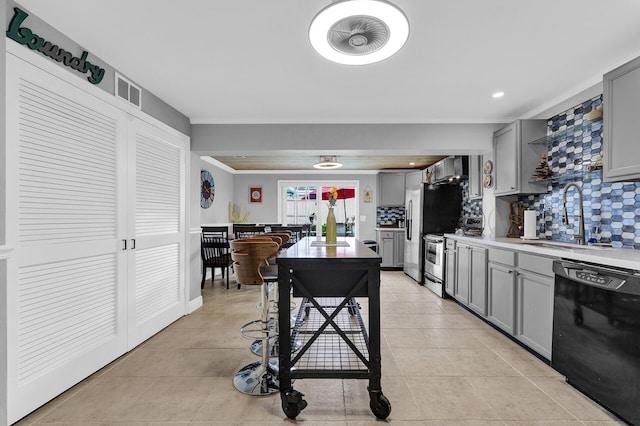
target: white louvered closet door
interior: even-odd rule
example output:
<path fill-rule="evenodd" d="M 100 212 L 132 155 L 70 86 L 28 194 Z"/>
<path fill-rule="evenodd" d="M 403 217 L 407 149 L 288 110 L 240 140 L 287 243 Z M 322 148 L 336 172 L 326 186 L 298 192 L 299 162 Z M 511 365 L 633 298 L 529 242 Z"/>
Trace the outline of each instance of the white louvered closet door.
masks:
<path fill-rule="evenodd" d="M 12 248 L 7 260 L 7 307 L 8 419 L 11 424 L 114 360 L 183 315 L 185 311 L 185 180 L 188 138 L 161 125 L 153 125 L 123 111 L 118 101 L 37 55 L 33 60 L 36 66 L 25 61 L 30 51 L 22 50 L 7 54 L 7 246 Z"/>
<path fill-rule="evenodd" d="M 183 315 L 185 311 L 184 268 L 183 263 L 184 253 L 185 199 L 184 184 L 186 154 L 186 144 L 166 131 L 136 119 L 130 128 L 129 145 L 129 203 L 130 207 L 129 230 L 130 241 L 128 334 L 130 349 Z"/>
<path fill-rule="evenodd" d="M 122 159 L 126 159 L 127 119 L 125 114 L 82 90 L 11 55 L 7 55 L 7 244 L 14 249 L 8 260 L 7 315 L 9 420 L 14 422 L 127 351 L 127 276 L 127 252 L 121 250 L 122 239 L 126 237 L 126 180 L 119 177 L 127 174 Z"/>

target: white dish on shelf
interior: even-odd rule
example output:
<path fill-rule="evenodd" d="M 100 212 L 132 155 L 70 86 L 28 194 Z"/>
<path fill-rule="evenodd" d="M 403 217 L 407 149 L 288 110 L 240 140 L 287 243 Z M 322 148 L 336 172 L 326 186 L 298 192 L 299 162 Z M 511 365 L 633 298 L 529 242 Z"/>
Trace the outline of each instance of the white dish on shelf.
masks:
<path fill-rule="evenodd" d="M 520 239 L 525 240 L 539 240 L 540 238 L 536 236 L 537 237 L 527 237 L 521 236 Z"/>

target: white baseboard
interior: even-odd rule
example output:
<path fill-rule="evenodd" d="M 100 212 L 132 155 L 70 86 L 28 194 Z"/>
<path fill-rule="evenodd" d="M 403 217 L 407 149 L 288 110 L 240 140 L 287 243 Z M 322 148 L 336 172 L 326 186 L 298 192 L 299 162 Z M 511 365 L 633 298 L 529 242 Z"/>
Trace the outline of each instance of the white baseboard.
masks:
<path fill-rule="evenodd" d="M 197 298 L 189 302 L 188 309 L 188 313 L 186 314 L 189 314 L 200 308 L 203 304 L 203 300 L 202 296 L 198 296 Z"/>

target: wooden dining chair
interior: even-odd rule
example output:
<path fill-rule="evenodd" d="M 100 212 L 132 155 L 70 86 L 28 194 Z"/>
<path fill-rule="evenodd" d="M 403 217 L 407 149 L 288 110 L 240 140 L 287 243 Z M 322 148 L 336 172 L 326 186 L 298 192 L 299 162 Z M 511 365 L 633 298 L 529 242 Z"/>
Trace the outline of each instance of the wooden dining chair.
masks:
<path fill-rule="evenodd" d="M 302 239 L 304 235 L 304 225 L 285 225 L 287 226 L 272 227 L 272 232 L 289 232 L 290 236 L 289 240 L 284 244 L 284 248 L 287 248 L 293 245 Z"/>
<path fill-rule="evenodd" d="M 265 233 L 265 226 L 263 225 L 239 224 L 233 224 L 233 233 L 235 238 L 238 239 L 243 238 L 247 238 Z"/>
<path fill-rule="evenodd" d="M 277 269 L 271 267 L 268 274 L 264 271 L 268 257 L 279 250 L 279 244 L 272 240 L 255 238 L 230 241 L 231 253 L 235 275 L 239 285 L 261 285 L 261 305 L 260 336 L 251 336 L 249 328 L 255 321 L 249 322 L 241 327 L 241 334 L 245 337 L 252 339 L 259 337 L 262 347 L 262 360 L 246 365 L 235 374 L 233 382 L 236 389 L 243 393 L 251 395 L 266 395 L 278 392 L 278 387 L 276 383 L 278 367 L 277 360 L 270 360 L 270 340 L 272 336 L 270 324 L 271 314 L 270 309 L 269 282 L 277 282 Z"/>
<path fill-rule="evenodd" d="M 229 269 L 232 265 L 232 261 L 229 249 L 229 242 L 226 237 L 216 236 L 206 236 L 203 234 L 201 238 L 202 279 L 201 282 L 201 288 L 204 288 L 207 268 L 211 268 L 212 285 L 214 280 L 215 271 L 216 267 L 221 269 L 222 278 L 224 279 L 226 274 L 226 288 L 229 289 L 229 277 L 230 273 Z"/>
<path fill-rule="evenodd" d="M 207 238 L 208 237 L 215 237 L 228 239 L 229 230 L 228 226 L 201 226 L 203 237 Z"/>

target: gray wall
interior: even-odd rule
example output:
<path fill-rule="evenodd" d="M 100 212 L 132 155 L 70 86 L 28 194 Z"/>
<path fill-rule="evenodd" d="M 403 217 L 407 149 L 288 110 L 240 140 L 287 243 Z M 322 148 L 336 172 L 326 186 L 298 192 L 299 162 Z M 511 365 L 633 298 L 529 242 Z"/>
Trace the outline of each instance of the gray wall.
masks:
<path fill-rule="evenodd" d="M 346 154 L 390 155 L 417 154 L 429 155 L 482 154 L 491 149 L 493 132 L 505 124 L 193 124 L 191 136 L 191 150 L 202 155 L 257 155 L 275 150 L 283 150 L 290 153 L 303 150 L 307 153 L 323 155 L 329 153 L 333 155 Z"/>
<path fill-rule="evenodd" d="M 74 54 L 80 55 L 85 49 L 77 43 L 55 29 L 22 6 L 12 0 L 4 0 L 6 15 L 2 21 L 6 23 L 4 28 L 8 28 L 9 23 L 14 15 L 13 7 L 17 7 L 30 14 L 22 25 L 29 28 L 36 34 Z M 190 119 L 181 113 L 133 81 L 137 85 L 142 88 L 142 111 L 186 135 L 191 135 Z M 115 91 L 115 71 L 126 78 L 126 70 L 117 70 L 90 52 L 87 60 L 105 69 L 105 75 L 97 87 L 113 95 Z M 59 65 L 77 78 L 81 78 L 89 84 L 85 74 L 81 74 L 67 67 L 63 64 L 50 59 L 52 63 Z M 61 13 L 72 13 L 72 11 L 61 10 Z M 10 39 L 6 43 L 17 43 Z M 25 45 L 20 47 L 28 49 Z M 41 54 L 35 50 L 35 54 Z"/>
<path fill-rule="evenodd" d="M 237 174 L 234 178 L 234 201 L 244 207 L 245 211 L 251 211 L 251 222 L 260 223 L 278 223 L 277 211 L 278 207 L 278 180 L 321 181 L 327 182 L 348 180 L 359 181 L 359 216 L 365 216 L 366 220 L 361 222 L 356 218 L 357 239 L 370 239 L 375 240 L 376 210 L 376 202 L 368 203 L 363 202 L 362 192 L 367 185 L 373 189 L 374 194 L 377 194 L 377 174 L 332 174 L 329 172 L 320 174 Z M 263 187 L 262 203 L 249 203 L 249 187 Z"/>
<path fill-rule="evenodd" d="M 212 205 L 206 209 L 199 207 L 199 197 L 198 200 L 198 207 L 200 214 L 200 224 L 219 225 L 228 224 L 228 207 L 230 202 L 238 202 L 234 197 L 235 176 L 231 173 L 205 160 L 199 160 L 198 164 L 201 170 L 206 170 L 210 172 L 214 180 L 215 188 L 215 195 Z M 198 189 L 200 184 L 198 181 Z"/>
<path fill-rule="evenodd" d="M 0 353 L 0 425 L 5 423 L 8 415 L 7 410 L 7 346 L 7 273 L 6 262 L 1 255 L 2 249 L 6 242 L 6 194 L 5 190 L 6 186 L 6 167 L 5 163 L 6 159 L 6 133 L 5 135 L 6 108 L 6 37 L 1 37 L 0 48 L 0 129 L 4 129 L 0 133 L 0 215 L 3 219 L 0 222 L 0 342 L 2 342 Z M 0 22 L 6 22 L 6 0 L 1 0 L 0 11 Z"/>

